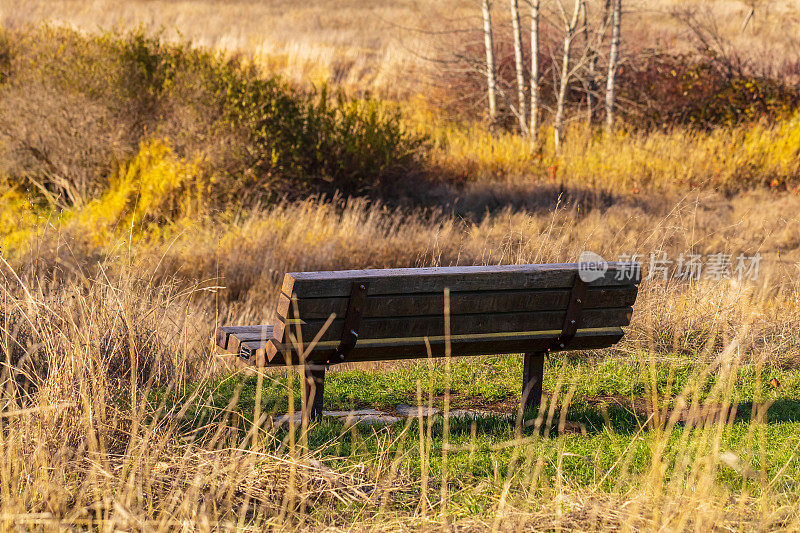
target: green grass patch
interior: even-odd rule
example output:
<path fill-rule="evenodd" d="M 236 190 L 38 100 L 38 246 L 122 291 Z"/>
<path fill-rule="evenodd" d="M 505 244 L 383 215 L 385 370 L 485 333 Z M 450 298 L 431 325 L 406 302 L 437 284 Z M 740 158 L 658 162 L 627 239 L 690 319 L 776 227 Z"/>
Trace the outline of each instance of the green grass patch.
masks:
<path fill-rule="evenodd" d="M 481 514 L 489 504 L 477 496 L 482 487 L 495 495 L 507 482 L 520 491 L 535 482 L 540 489 L 559 483 L 617 493 L 638 488 L 652 478 L 662 483 L 691 483 L 694 476 L 711 469 L 717 482 L 728 490 L 758 492 L 769 486 L 794 493 L 800 476 L 800 463 L 794 455 L 800 445 L 800 371 L 743 366 L 731 374 L 730 387 L 718 392 L 727 373 L 714 371 L 714 366 L 683 356 L 656 362 L 641 354 L 626 358 L 610 356 L 589 362 L 557 354 L 548 358 L 545 369 L 545 393 L 558 395 L 552 424 L 536 432 L 531 422 L 518 428 L 516 417 L 502 415 L 514 411 L 520 395 L 521 356 L 464 358 L 452 362 L 451 408 L 472 406 L 496 411 L 498 415 L 480 419 L 451 419 L 446 427 L 440 416 L 420 428 L 414 419 L 385 427 L 348 426 L 329 418 L 313 424 L 307 435 L 309 449 L 331 465 L 362 463 L 373 468 L 394 457 L 398 462 L 398 474 L 412 481 L 408 502 L 413 502 L 423 476 L 435 487 L 444 474 L 459 509 L 468 514 Z M 391 412 L 398 403 L 416 404 L 418 387 L 424 400 L 442 408 L 448 380 L 441 360 L 421 361 L 374 370 L 346 370 L 327 373 L 325 407 L 331 410 L 370 406 Z M 241 436 L 251 426 L 255 404 L 257 377 L 237 375 L 207 383 L 187 392 L 198 395 L 196 405 L 187 411 L 187 427 L 214 427 L 237 394 L 231 410 L 238 419 Z M 647 399 L 655 392 L 662 415 L 674 406 L 679 393 L 705 407 L 730 402 L 738 407 L 734 416 L 715 419 L 716 415 L 666 426 L 648 411 Z M 300 409 L 298 373 L 281 370 L 266 373 L 260 412 L 285 413 L 289 388 L 293 390 L 296 411 Z M 276 453 L 285 453 L 290 445 L 288 428 L 266 431 L 263 444 Z M 575 393 L 563 416 L 570 429 L 559 434 L 558 423 L 569 390 Z M 723 451 L 734 454 L 743 467 L 738 470 L 718 458 Z M 179 397 L 162 394 L 159 399 L 168 404 L 182 405 Z M 664 465 L 667 471 L 651 477 L 653 466 Z M 397 505 L 410 505 L 401 495 L 397 495 Z M 774 378 L 781 383 L 778 389 L 768 383 Z M 750 416 L 766 408 L 766 416 Z"/>

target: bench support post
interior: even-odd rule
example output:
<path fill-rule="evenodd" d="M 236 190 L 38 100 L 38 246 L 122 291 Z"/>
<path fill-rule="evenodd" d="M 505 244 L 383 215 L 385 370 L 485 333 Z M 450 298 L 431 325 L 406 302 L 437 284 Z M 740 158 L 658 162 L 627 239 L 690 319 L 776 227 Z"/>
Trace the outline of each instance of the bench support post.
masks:
<path fill-rule="evenodd" d="M 359 329 L 364 306 L 366 302 L 366 297 L 369 286 L 369 282 L 356 282 L 351 285 L 351 291 L 344 319 L 343 334 L 339 345 L 335 353 L 326 361 L 327 365 L 344 362 L 346 358 L 355 347 L 359 337 Z"/>
<path fill-rule="evenodd" d="M 522 404 L 523 412 L 538 409 L 541 402 L 543 375 L 545 352 L 530 352 L 524 354 L 523 371 L 522 396 Z"/>
<path fill-rule="evenodd" d="M 308 421 L 320 418 L 323 412 L 324 383 L 325 377 L 325 366 L 313 364 L 304 365 L 303 393 L 305 401 L 306 412 L 302 414 L 308 417 Z"/>

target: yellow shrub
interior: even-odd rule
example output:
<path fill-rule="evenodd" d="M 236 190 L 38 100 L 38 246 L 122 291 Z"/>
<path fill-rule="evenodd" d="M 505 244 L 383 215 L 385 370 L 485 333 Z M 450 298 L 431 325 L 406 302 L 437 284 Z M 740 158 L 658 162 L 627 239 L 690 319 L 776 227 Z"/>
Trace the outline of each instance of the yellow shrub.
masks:
<path fill-rule="evenodd" d="M 116 232 L 129 232 L 135 237 L 159 237 L 165 229 L 190 219 L 196 219 L 204 214 L 211 180 L 206 178 L 199 161 L 190 162 L 175 156 L 166 142 L 155 140 L 141 146 L 140 151 L 132 161 L 120 169 L 119 173 L 111 178 L 109 190 L 98 199 L 92 201 L 75 215 L 75 222 L 89 229 L 97 242 L 104 242 L 107 236 Z"/>
<path fill-rule="evenodd" d="M 0 182 L 0 255 L 15 251 L 29 246 L 33 238 L 44 225 L 44 219 L 31 204 L 29 199 L 15 187 Z"/>

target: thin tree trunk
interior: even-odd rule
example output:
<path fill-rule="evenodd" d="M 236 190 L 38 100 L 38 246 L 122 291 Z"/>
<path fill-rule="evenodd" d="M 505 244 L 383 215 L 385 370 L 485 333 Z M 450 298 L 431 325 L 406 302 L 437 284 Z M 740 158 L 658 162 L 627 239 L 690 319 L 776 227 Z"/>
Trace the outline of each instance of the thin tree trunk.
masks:
<path fill-rule="evenodd" d="M 614 126 L 616 75 L 618 65 L 620 41 L 622 0 L 612 0 L 613 17 L 612 20 L 612 33 L 609 57 L 609 67 L 606 88 L 605 102 L 606 122 L 605 126 L 607 134 L 611 132 Z"/>
<path fill-rule="evenodd" d="M 589 19 L 588 6 L 585 0 L 583 0 L 583 18 L 582 31 L 587 58 L 587 67 L 585 84 L 586 94 L 587 128 L 592 125 L 594 113 L 594 103 L 597 89 L 596 78 L 597 52 L 590 42 L 589 33 Z"/>
<path fill-rule="evenodd" d="M 587 108 L 587 125 L 591 125 L 594 120 L 595 111 L 594 111 L 597 98 L 598 89 L 597 76 L 597 66 L 598 58 L 596 53 L 592 53 L 589 59 L 588 70 L 588 75 Z"/>
<path fill-rule="evenodd" d="M 581 0 L 576 0 L 572 17 L 569 21 L 565 21 L 565 30 L 560 80 L 559 93 L 558 91 L 556 114 L 554 122 L 554 141 L 556 153 L 560 152 L 563 139 L 565 104 L 570 75 L 570 63 L 571 47 L 579 17 Z"/>
<path fill-rule="evenodd" d="M 517 83 L 518 101 L 518 111 L 517 113 L 521 131 L 523 134 L 527 132 L 528 128 L 526 113 L 525 84 L 524 59 L 523 47 L 520 23 L 519 4 L 518 0 L 510 0 L 511 15 L 514 41 L 515 63 Z"/>
<path fill-rule="evenodd" d="M 531 142 L 534 146 L 538 144 L 540 95 L 540 76 L 539 53 L 540 37 L 539 33 L 540 7 L 540 0 L 531 0 L 531 97 L 530 126 L 529 131 L 531 138 Z"/>
<path fill-rule="evenodd" d="M 491 4 L 490 0 L 482 0 L 482 8 L 484 28 L 484 35 L 486 58 L 486 66 L 487 86 L 488 106 L 489 118 L 491 122 L 495 122 L 497 113 L 496 102 L 496 85 L 493 42 L 492 24 L 491 17 Z"/>

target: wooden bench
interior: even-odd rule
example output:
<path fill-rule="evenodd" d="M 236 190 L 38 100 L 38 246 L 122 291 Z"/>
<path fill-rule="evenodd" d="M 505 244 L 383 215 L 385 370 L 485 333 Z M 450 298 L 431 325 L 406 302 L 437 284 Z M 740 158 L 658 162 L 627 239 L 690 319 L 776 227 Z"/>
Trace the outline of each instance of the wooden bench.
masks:
<path fill-rule="evenodd" d="M 403 359 L 446 356 L 448 347 L 451 356 L 524 353 L 523 384 L 523 407 L 537 408 L 541 400 L 544 356 L 550 351 L 608 348 L 623 337 L 622 327 L 629 324 L 641 276 L 638 263 L 609 263 L 606 272 L 595 271 L 596 279 L 583 280 L 577 264 L 553 264 L 363 270 L 286 273 L 276 310 L 277 320 L 271 325 L 219 327 L 217 334 L 217 346 L 258 366 L 303 365 L 306 414 L 316 418 L 322 411 L 325 369 L 330 365 L 345 362 Z M 445 299 L 449 297 L 449 321 L 445 309 Z"/>

